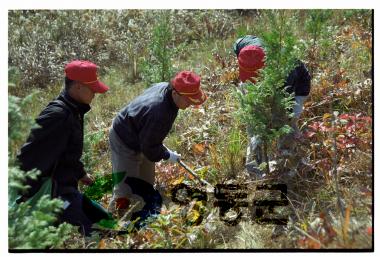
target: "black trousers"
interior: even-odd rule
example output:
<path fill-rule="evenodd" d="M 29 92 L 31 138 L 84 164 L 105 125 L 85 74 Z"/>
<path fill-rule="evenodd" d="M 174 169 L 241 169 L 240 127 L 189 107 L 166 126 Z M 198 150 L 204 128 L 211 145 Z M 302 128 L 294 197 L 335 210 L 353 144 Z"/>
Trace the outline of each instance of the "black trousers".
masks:
<path fill-rule="evenodd" d="M 73 193 L 63 194 L 58 197 L 64 201 L 68 201 L 69 205 L 63 212 L 60 217 L 60 222 L 66 222 L 79 227 L 82 234 L 89 236 L 93 230 L 92 227 L 93 224 L 100 221 L 102 219 L 109 219 L 110 215 L 99 205 L 95 205 L 91 200 L 82 194 L 78 191 Z"/>

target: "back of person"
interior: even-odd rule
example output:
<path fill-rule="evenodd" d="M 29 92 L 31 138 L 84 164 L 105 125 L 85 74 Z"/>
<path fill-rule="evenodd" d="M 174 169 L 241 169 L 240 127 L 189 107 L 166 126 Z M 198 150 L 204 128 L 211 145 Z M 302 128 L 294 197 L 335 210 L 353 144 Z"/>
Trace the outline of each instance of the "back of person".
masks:
<path fill-rule="evenodd" d="M 233 49 L 237 57 L 238 57 L 240 52 L 245 46 L 252 45 L 260 47 L 264 49 L 263 44 L 261 39 L 255 36 L 251 35 L 247 35 L 245 36 L 240 38 L 236 40 L 233 46 Z"/>
<path fill-rule="evenodd" d="M 169 82 L 163 82 L 155 84 L 134 99 L 121 110 L 114 119 L 109 138 L 111 155 L 113 177 L 115 178 L 113 192 L 108 208 L 115 216 L 123 216 L 130 207 L 129 213 L 133 214 L 130 218 L 136 228 L 143 226 L 147 218 L 155 215 L 160 212 L 162 201 L 160 194 L 154 187 L 155 179 L 155 163 L 162 160 L 177 163 L 180 159 L 181 155 L 163 145 L 163 141 L 168 134 L 177 116 L 179 109 L 183 110 L 193 105 L 201 105 L 207 98 L 201 87 L 201 78 L 192 71 L 181 71 Z"/>
<path fill-rule="evenodd" d="M 161 147 L 158 149 L 152 146 L 156 145 L 160 146 L 162 142 L 170 130 L 179 110 L 174 104 L 171 99 L 169 87 L 169 83 L 164 82 L 153 85 L 136 98 L 126 106 L 118 113 L 113 122 L 113 129 L 127 147 L 137 152 L 144 152 L 147 158 L 154 162 L 161 160 L 162 156 L 160 153 L 162 151 Z"/>

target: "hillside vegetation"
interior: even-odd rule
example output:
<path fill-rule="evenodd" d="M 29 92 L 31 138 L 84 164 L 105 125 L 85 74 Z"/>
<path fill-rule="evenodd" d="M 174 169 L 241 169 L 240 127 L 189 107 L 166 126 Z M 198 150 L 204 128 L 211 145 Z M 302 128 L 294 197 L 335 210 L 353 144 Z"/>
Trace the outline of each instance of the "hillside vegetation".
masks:
<path fill-rule="evenodd" d="M 111 193 L 106 186 L 112 172 L 108 136 L 112 120 L 120 109 L 152 83 L 167 80 L 179 70 L 192 70 L 202 77 L 202 85 L 209 98 L 200 108 L 191 108 L 180 112 L 170 133 L 163 143 L 182 154 L 183 161 L 196 170 L 201 177 L 212 184 L 236 184 L 245 188 L 249 207 L 241 207 L 242 215 L 236 224 L 228 224 L 227 220 L 237 214 L 231 212 L 222 217 L 214 193 L 207 194 L 207 201 L 192 198 L 185 204 L 172 203 L 170 190 L 176 185 L 183 183 L 194 189 L 206 190 L 181 167 L 163 161 L 156 164 L 156 186 L 165 200 L 161 213 L 144 228 L 136 232 L 120 235 L 115 232 L 95 232 L 92 237 L 86 239 L 66 226 L 50 235 L 55 239 L 44 245 L 29 245 L 16 240 L 13 227 L 9 227 L 10 248 L 109 249 L 261 249 L 369 249 L 373 247 L 372 221 L 373 209 L 373 155 L 372 12 L 368 10 L 177 10 L 170 11 L 140 10 L 22 11 L 9 11 L 9 97 L 18 97 L 18 108 L 9 108 L 9 116 L 18 114 L 8 125 L 9 130 L 19 133 L 9 133 L 10 189 L 17 173 L 14 161 L 16 153 L 25 141 L 32 123 L 17 117 L 35 117 L 62 89 L 64 64 L 71 59 L 89 59 L 101 67 L 100 79 L 112 88 L 106 94 L 97 96 L 85 120 L 85 149 L 83 161 L 88 172 L 98 179 L 100 193 L 96 198 L 104 206 L 108 205 Z M 262 36 L 272 31 L 275 22 L 279 27 L 286 23 L 291 25 L 288 29 L 296 41 L 295 55 L 305 62 L 312 75 L 312 88 L 299 124 L 304 137 L 298 144 L 299 158 L 284 159 L 273 153 L 273 166 L 265 177 L 259 179 L 247 173 L 244 166 L 248 137 L 237 90 L 238 80 L 238 65 L 231 46 L 239 36 L 247 34 Z M 267 199 L 259 186 L 265 184 L 286 184 L 288 205 L 274 208 L 276 213 L 287 218 L 287 226 L 261 223 L 255 218 L 258 210 L 253 201 Z M 281 166 L 295 172 L 290 177 Z M 19 104 L 26 96 L 29 100 L 26 104 Z M 62 241 L 57 240 L 57 234 L 62 236 Z M 44 231 L 43 225 L 35 228 Z"/>

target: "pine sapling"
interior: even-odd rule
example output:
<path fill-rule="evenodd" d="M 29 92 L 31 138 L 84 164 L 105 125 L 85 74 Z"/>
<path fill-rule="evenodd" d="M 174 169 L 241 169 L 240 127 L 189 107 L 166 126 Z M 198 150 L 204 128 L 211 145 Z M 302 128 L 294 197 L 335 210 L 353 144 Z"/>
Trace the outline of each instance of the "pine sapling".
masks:
<path fill-rule="evenodd" d="M 287 93 L 284 87 L 284 82 L 286 77 L 295 66 L 297 58 L 297 43 L 292 31 L 294 27 L 291 18 L 285 17 L 286 13 L 283 11 L 273 11 L 268 13 L 268 19 L 271 20 L 269 31 L 262 33 L 262 37 L 266 54 L 265 66 L 260 72 L 256 83 L 246 82 L 246 94 L 240 93 L 242 118 L 253 135 L 257 136 L 262 142 L 264 159 L 266 171 L 269 172 L 269 156 L 272 152 L 272 144 L 282 136 L 293 131 L 289 125 L 289 119 L 292 117 L 291 110 L 294 104 L 294 96 Z"/>

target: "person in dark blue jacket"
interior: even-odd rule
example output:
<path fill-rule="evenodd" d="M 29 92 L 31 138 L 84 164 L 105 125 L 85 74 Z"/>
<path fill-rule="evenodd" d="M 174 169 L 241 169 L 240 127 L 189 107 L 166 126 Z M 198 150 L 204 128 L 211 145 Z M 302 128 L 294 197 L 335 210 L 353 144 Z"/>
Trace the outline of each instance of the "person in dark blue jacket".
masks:
<path fill-rule="evenodd" d="M 282 154 L 287 155 L 294 149 L 295 141 L 300 135 L 297 122 L 303 110 L 303 104 L 310 92 L 311 82 L 311 77 L 305 64 L 301 61 L 297 60 L 295 67 L 289 74 L 285 80 L 284 87 L 289 94 L 294 93 L 295 99 L 295 104 L 293 108 L 294 117 L 290 122 L 291 127 L 293 128 L 294 132 L 279 139 L 279 149 Z M 250 81 L 255 84 L 257 78 L 259 69 L 265 68 L 265 48 L 261 39 L 252 35 L 247 35 L 236 40 L 233 46 L 233 49 L 238 59 L 239 69 L 240 86 L 243 86 L 246 81 Z M 250 144 L 247 150 L 247 158 L 246 167 L 248 171 L 256 172 L 256 173 L 260 172 L 257 167 L 261 163 L 263 159 L 261 155 L 260 139 L 248 131 L 250 139 Z M 254 154 L 256 158 L 252 158 Z"/>
<path fill-rule="evenodd" d="M 185 109 L 192 105 L 201 105 L 207 98 L 200 86 L 200 77 L 195 73 L 188 71 L 181 71 L 169 82 L 163 82 L 152 85 L 139 96 L 134 99 L 119 112 L 114 119 L 110 133 L 110 141 L 112 166 L 115 183 L 112 198 L 109 205 L 109 210 L 117 215 L 122 215 L 132 202 L 145 203 L 141 211 L 133 213 L 132 221 L 139 218 L 140 223 L 152 214 L 158 213 L 161 205 L 161 199 L 157 191 L 153 187 L 155 180 L 155 162 L 165 160 L 176 162 L 180 159 L 181 155 L 165 147 L 162 142 L 168 134 L 177 116 L 179 109 Z"/>
<path fill-rule="evenodd" d="M 44 178 L 51 177 L 53 184 L 52 197 L 58 197 L 65 201 L 64 210 L 61 216 L 61 221 L 80 226 L 82 234 L 89 235 L 92 230 L 92 224 L 107 216 L 97 209 L 92 207 L 78 190 L 78 181 L 88 185 L 92 183 L 92 179 L 87 173 L 81 160 L 83 148 L 83 117 L 91 109 L 90 105 L 96 93 L 105 93 L 109 88 L 97 79 L 97 65 L 88 61 L 76 60 L 65 65 L 65 88 L 55 100 L 49 103 L 36 119 L 37 127 L 32 129 L 27 141 L 22 147 L 18 156 L 21 170 L 28 171 L 37 168 L 41 173 L 37 180 L 28 180 L 27 184 L 31 187 L 18 201 L 25 201 L 37 193 L 41 186 Z"/>

